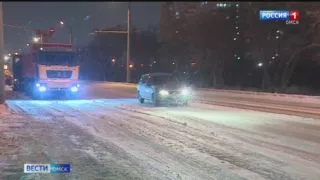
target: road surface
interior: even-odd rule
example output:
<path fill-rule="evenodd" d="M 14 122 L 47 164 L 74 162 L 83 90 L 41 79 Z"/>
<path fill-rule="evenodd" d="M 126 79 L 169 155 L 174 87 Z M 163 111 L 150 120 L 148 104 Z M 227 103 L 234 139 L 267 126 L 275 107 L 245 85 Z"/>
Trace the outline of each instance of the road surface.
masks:
<path fill-rule="evenodd" d="M 0 114 L 0 179 L 105 179 L 175 179 L 179 180 L 218 179 L 309 179 L 320 180 L 320 118 L 313 114 L 314 118 L 307 117 L 308 111 L 298 116 L 233 108 L 224 106 L 218 106 L 219 102 L 212 103 L 199 101 L 192 102 L 189 107 L 153 107 L 148 104 L 140 105 L 135 98 L 135 88 L 130 85 L 98 83 L 94 84 L 83 85 L 82 100 L 56 100 L 38 101 L 30 100 L 22 95 L 12 94 L 7 102 L 11 115 Z M 72 169 L 70 174 L 23 174 L 23 163 L 70 163 Z M 309 109 L 317 110 L 317 106 L 310 105 Z M 235 98 L 229 98 L 229 103 L 235 102 Z M 214 98 L 206 96 L 206 100 Z M 222 101 L 228 101 L 227 96 Z"/>

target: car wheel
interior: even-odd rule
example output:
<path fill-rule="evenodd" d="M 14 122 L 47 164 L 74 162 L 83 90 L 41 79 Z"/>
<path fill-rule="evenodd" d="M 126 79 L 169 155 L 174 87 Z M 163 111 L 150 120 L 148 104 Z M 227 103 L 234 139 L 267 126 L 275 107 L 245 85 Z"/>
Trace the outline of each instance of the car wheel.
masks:
<path fill-rule="evenodd" d="M 143 99 L 138 91 L 137 96 L 139 101 L 142 105 L 144 102 L 144 97 Z"/>
<path fill-rule="evenodd" d="M 186 100 L 183 104 L 183 106 L 188 106 L 189 104 L 188 100 L 187 102 Z"/>
<path fill-rule="evenodd" d="M 152 97 L 152 103 L 154 107 L 155 107 L 159 106 L 160 102 L 159 104 L 159 100 L 157 96 L 155 95 L 157 94 L 153 94 Z"/>

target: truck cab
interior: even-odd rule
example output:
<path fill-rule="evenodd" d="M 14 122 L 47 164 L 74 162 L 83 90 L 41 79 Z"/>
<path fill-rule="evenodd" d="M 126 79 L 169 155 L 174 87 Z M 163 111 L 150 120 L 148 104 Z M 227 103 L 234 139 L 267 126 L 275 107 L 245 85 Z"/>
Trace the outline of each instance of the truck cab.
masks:
<path fill-rule="evenodd" d="M 69 44 L 59 44 L 47 43 L 45 44 L 35 44 L 31 47 L 31 51 L 26 54 L 14 57 L 13 59 L 14 81 L 14 90 L 20 90 L 29 93 L 34 96 L 42 96 L 60 91 L 59 92 L 75 94 L 79 91 L 79 66 L 76 53 L 72 50 L 72 46 Z"/>

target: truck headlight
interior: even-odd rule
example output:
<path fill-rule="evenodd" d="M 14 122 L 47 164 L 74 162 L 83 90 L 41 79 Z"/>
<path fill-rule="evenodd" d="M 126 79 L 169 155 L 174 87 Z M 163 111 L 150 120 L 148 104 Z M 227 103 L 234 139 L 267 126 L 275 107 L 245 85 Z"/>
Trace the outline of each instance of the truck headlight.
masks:
<path fill-rule="evenodd" d="M 170 93 L 166 90 L 160 90 L 159 93 L 161 96 L 166 96 Z"/>
<path fill-rule="evenodd" d="M 47 84 L 40 83 L 36 83 L 35 85 L 38 89 L 40 92 L 45 92 L 47 90 L 46 85 Z"/>
<path fill-rule="evenodd" d="M 72 92 L 77 92 L 78 91 L 78 87 L 76 86 L 72 86 L 71 89 Z"/>
<path fill-rule="evenodd" d="M 44 86 L 39 86 L 39 91 L 41 92 L 45 92 L 46 91 L 46 87 Z"/>

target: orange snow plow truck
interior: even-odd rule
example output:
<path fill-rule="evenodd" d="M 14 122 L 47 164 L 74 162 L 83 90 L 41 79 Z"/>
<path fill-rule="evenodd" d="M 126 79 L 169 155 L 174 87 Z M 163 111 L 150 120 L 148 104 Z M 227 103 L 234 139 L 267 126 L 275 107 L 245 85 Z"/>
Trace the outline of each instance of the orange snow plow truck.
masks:
<path fill-rule="evenodd" d="M 79 66 L 76 57 L 76 53 L 74 52 L 71 44 L 45 43 L 34 43 L 29 46 L 31 50 L 27 53 L 13 56 L 13 61 L 12 65 L 14 82 L 13 83 L 13 90 L 23 92 L 32 97 L 38 99 L 38 98 L 42 99 L 43 97 L 61 92 L 72 96 L 73 97 L 77 95 L 80 87 L 79 82 Z"/>

